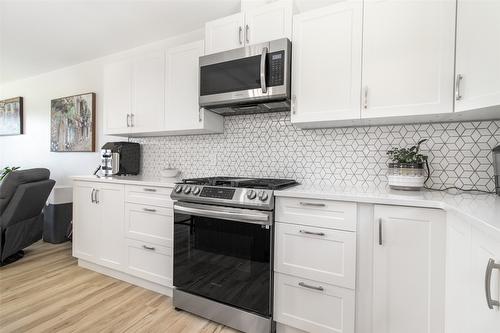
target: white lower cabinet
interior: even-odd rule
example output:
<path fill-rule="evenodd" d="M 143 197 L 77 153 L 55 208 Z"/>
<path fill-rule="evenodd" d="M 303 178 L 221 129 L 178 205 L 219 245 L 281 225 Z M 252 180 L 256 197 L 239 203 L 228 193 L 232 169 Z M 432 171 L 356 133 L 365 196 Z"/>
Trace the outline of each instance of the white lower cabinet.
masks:
<path fill-rule="evenodd" d="M 319 333 L 342 332 L 354 332 L 355 314 L 355 290 L 343 288 L 315 281 L 283 274 L 275 273 L 275 308 L 274 315 L 276 321 L 309 332 Z"/>
<path fill-rule="evenodd" d="M 446 234 L 445 212 L 441 210 L 391 206 L 375 205 L 374 210 L 373 272 L 372 333 L 442 333 L 444 329 L 445 274 Z"/>
<path fill-rule="evenodd" d="M 79 259 L 111 269 L 115 272 L 123 273 L 163 287 L 172 287 L 172 251 L 173 217 L 172 202 L 168 196 L 172 188 L 116 184 L 102 182 L 74 181 L 74 206 L 73 217 L 74 232 L 73 255 Z"/>

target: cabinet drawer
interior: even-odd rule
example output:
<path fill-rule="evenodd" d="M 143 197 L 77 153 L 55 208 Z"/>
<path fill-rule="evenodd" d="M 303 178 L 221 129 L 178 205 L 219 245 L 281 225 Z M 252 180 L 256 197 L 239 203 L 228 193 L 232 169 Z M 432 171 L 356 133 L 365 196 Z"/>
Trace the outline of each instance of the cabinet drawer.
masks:
<path fill-rule="evenodd" d="M 283 274 L 277 273 L 275 276 L 275 299 L 274 318 L 277 322 L 309 332 L 322 333 L 353 333 L 355 321 L 355 293 L 353 290 L 337 287 L 311 280 L 298 278 Z"/>
<path fill-rule="evenodd" d="M 354 289 L 355 285 L 356 255 L 356 234 L 352 232 L 282 223 L 275 223 L 276 233 L 275 271 L 293 275 L 344 287 Z"/>
<path fill-rule="evenodd" d="M 280 222 L 301 224 L 326 228 L 354 231 L 356 230 L 357 212 L 357 208 L 356 203 L 313 199 L 289 198 L 277 198 L 276 205 L 276 221 Z"/>
<path fill-rule="evenodd" d="M 172 201 L 170 197 L 171 192 L 173 188 L 153 187 L 149 186 L 145 186 L 127 185 L 125 189 L 126 193 L 126 202 L 150 205 L 165 207 L 172 207 Z"/>
<path fill-rule="evenodd" d="M 172 247 L 173 210 L 173 208 L 168 208 L 130 203 L 125 204 L 125 235 L 129 238 L 152 243 L 163 246 Z"/>
<path fill-rule="evenodd" d="M 132 240 L 127 240 L 127 269 L 128 273 L 144 279 L 153 282 L 166 286 L 172 286 L 172 273 L 173 269 L 172 254 L 172 248 L 160 246 L 154 244 Z"/>

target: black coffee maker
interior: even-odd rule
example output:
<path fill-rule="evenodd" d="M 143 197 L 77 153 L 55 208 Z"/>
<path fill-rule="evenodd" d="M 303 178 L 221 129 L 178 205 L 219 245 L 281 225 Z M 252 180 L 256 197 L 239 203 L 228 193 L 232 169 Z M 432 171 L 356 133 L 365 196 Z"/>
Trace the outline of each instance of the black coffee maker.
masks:
<path fill-rule="evenodd" d="M 107 142 L 101 149 L 101 165 L 96 172 L 100 169 L 103 176 L 126 175 L 138 175 L 140 171 L 140 144 L 129 142 Z"/>
<path fill-rule="evenodd" d="M 500 145 L 493 149 L 493 158 L 494 174 L 496 190 L 497 195 L 500 195 Z"/>

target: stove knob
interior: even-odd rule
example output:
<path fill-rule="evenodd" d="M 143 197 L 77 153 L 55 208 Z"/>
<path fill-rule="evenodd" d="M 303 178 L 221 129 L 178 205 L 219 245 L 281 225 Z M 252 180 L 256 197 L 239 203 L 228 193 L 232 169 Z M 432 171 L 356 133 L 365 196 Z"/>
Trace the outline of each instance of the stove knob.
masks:
<path fill-rule="evenodd" d="M 259 200 L 264 201 L 266 201 L 268 198 L 268 194 L 264 191 L 260 191 L 258 195 Z"/>
<path fill-rule="evenodd" d="M 253 190 L 249 190 L 247 193 L 247 198 L 251 200 L 255 199 L 256 197 L 256 192 Z"/>
<path fill-rule="evenodd" d="M 183 189 L 183 186 L 181 185 L 177 185 L 175 189 L 175 193 L 181 193 Z"/>
<path fill-rule="evenodd" d="M 198 187 L 194 187 L 194 189 L 192 191 L 193 195 L 198 195 L 200 192 L 200 188 Z"/>
<path fill-rule="evenodd" d="M 184 189 L 184 193 L 187 194 L 189 194 L 191 191 L 191 187 L 190 186 L 186 186 Z"/>

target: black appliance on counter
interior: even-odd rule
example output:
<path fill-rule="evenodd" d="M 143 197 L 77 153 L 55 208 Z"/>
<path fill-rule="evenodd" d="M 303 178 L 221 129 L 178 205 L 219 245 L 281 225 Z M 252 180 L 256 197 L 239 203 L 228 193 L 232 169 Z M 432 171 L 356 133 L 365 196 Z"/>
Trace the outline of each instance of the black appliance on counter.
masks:
<path fill-rule="evenodd" d="M 101 147 L 101 162 L 100 169 L 103 175 L 103 176 L 124 175 L 138 175 L 140 171 L 140 143 L 124 142 L 109 142 Z"/>
<path fill-rule="evenodd" d="M 272 318 L 273 300 L 274 194 L 275 190 L 297 185 L 297 181 L 286 179 L 266 179 L 223 177 L 186 179 L 176 185 L 171 194 L 172 199 L 177 200 L 174 204 L 174 240 L 173 303 L 176 308 L 188 311 L 245 332 L 273 332 L 275 328 Z"/>

